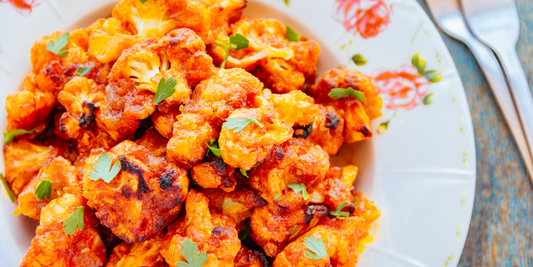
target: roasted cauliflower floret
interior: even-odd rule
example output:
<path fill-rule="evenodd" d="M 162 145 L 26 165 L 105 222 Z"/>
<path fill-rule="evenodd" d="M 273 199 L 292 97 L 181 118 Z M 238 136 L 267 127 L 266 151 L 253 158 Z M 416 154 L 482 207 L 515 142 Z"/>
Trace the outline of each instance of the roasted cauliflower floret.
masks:
<path fill-rule="evenodd" d="M 292 138 L 294 130 L 283 122 L 278 119 L 270 103 L 265 99 L 261 97 L 256 97 L 259 108 L 245 109 L 238 109 L 232 112 L 228 119 L 246 118 L 254 119 L 261 124 L 261 126 L 254 123 L 249 123 L 242 131 L 236 132 L 223 126 L 220 133 L 219 142 L 222 157 L 227 164 L 236 168 L 240 168 L 244 170 L 249 170 L 257 163 L 263 160 L 274 148 L 274 146 L 279 145 Z"/>
<path fill-rule="evenodd" d="M 167 145 L 167 158 L 172 162 L 183 168 L 188 169 L 202 160 L 207 150 L 207 145 L 212 138 L 216 138 L 218 134 L 215 128 L 200 115 L 183 113 L 177 116 L 177 120 L 174 124 L 173 136 L 169 141 Z"/>
<path fill-rule="evenodd" d="M 149 128 L 144 134 L 141 138 L 135 141 L 137 144 L 142 146 L 148 149 L 154 156 L 159 157 L 165 157 L 166 155 L 166 145 L 168 141 L 162 137 L 159 133 L 152 128 Z"/>
<path fill-rule="evenodd" d="M 379 89 L 371 83 L 371 77 L 342 67 L 330 70 L 324 74 L 316 86 L 311 87 L 308 93 L 315 98 L 318 103 L 334 107 L 339 114 L 344 118 L 344 139 L 346 143 L 351 143 L 372 137 L 370 125 L 370 120 L 381 117 L 382 99 L 379 95 Z M 337 99 L 332 98 L 328 96 L 332 88 L 348 88 L 350 87 L 359 91 L 364 92 L 366 100 L 363 102 L 353 97 L 344 97 Z"/>
<path fill-rule="evenodd" d="M 120 172 L 108 183 L 100 179 L 92 180 L 90 172 L 94 170 L 93 164 L 97 162 L 99 155 L 104 151 L 101 149 L 93 150 L 87 159 L 84 167 L 83 180 L 83 195 L 88 201 L 88 205 L 96 210 L 96 215 L 104 226 L 108 227 L 119 237 L 128 243 L 144 241 L 151 235 L 156 233 L 177 217 L 181 207 L 181 203 L 187 195 L 188 179 L 184 170 L 160 157 L 155 157 L 149 150 L 130 141 L 124 141 L 111 149 L 109 153 L 115 162 L 120 162 Z"/>
<path fill-rule="evenodd" d="M 261 196 L 266 200 L 270 202 L 274 202 L 281 206 L 291 209 L 302 206 L 310 201 L 310 199 L 304 199 L 302 192 L 296 192 L 287 186 L 290 184 L 304 184 L 306 188 L 307 193 L 311 194 L 316 187 L 325 179 L 326 173 L 330 166 L 328 154 L 319 147 L 306 140 L 299 138 L 295 138 L 284 143 L 280 146 L 276 146 L 263 162 L 248 172 L 250 185 L 254 189 L 262 192 Z"/>
<path fill-rule="evenodd" d="M 208 189 L 214 189 L 219 188 L 227 192 L 230 192 L 234 190 L 236 185 L 235 173 L 235 169 L 228 165 L 220 158 L 213 161 L 209 162 L 202 163 L 194 166 L 191 170 L 191 177 L 197 184 L 203 188 Z"/>
<path fill-rule="evenodd" d="M 69 116 L 77 120 L 79 127 L 84 127 L 94 120 L 97 110 L 105 99 L 104 90 L 105 92 L 105 87 L 97 84 L 92 80 L 82 77 L 75 77 L 67 83 L 62 91 L 58 95 L 58 101 L 66 110 Z"/>
<path fill-rule="evenodd" d="M 40 220 L 41 209 L 47 205 L 51 201 L 65 194 L 80 195 L 81 193 L 81 183 L 77 176 L 76 170 L 69 161 L 60 156 L 42 167 L 38 175 L 34 177 L 20 194 L 17 201 L 18 205 L 17 209 L 14 211 L 14 215 L 23 214 L 33 219 Z M 50 198 L 46 197 L 39 201 L 35 192 L 40 183 L 46 179 L 52 183 Z"/>
<path fill-rule="evenodd" d="M 139 125 L 139 121 L 148 117 L 154 112 L 156 107 L 153 103 L 155 94 L 163 77 L 167 82 L 172 78 L 176 80 L 175 92 L 158 105 L 168 108 L 175 107 L 189 99 L 192 87 L 201 80 L 213 74 L 215 70 L 210 58 L 205 52 L 205 46 L 197 35 L 189 29 L 178 29 L 169 33 L 157 43 L 155 39 L 147 39 L 142 43 L 134 46 L 123 53 L 113 67 L 109 77 L 110 83 L 106 90 L 106 102 L 101 109 L 97 119 L 100 126 L 111 131 L 117 131 L 123 136 L 127 136 L 133 133 Z"/>
<path fill-rule="evenodd" d="M 329 214 L 329 209 L 324 206 L 309 206 L 291 210 L 282 207 L 275 204 L 271 204 L 264 207 L 254 209 L 251 217 L 250 224 L 252 231 L 252 236 L 256 243 L 263 248 L 266 254 L 271 257 L 275 257 L 292 240 L 303 234 L 308 230 L 316 226 L 318 222 L 326 219 Z"/>
<path fill-rule="evenodd" d="M 259 251 L 246 248 L 246 247 L 242 246 L 241 249 L 237 255 L 234 262 L 234 266 L 237 267 L 266 267 L 271 266 L 271 264 L 265 254 Z"/>
<path fill-rule="evenodd" d="M 168 0 L 168 2 L 172 7 L 173 12 L 171 16 L 173 18 L 178 22 L 179 26 L 192 29 L 199 35 L 206 44 L 210 44 L 214 42 L 217 36 L 226 34 L 231 31 L 229 24 L 239 19 L 241 15 L 241 11 L 246 5 L 246 0 Z"/>
<path fill-rule="evenodd" d="M 172 138 L 173 128 L 174 123 L 176 122 L 177 118 L 176 118 L 181 112 L 177 109 L 172 109 L 166 112 L 163 112 L 158 109 L 152 114 L 151 119 L 154 125 L 154 127 L 160 135 L 167 139 Z"/>
<path fill-rule="evenodd" d="M 83 197 L 65 193 L 62 197 L 52 200 L 47 206 L 42 209 L 40 223 L 36 231 L 36 235 L 32 241 L 31 245 L 26 254 L 23 258 L 20 266 L 25 267 L 40 267 L 51 266 L 55 267 L 70 266 L 84 266 L 97 267 L 102 266 L 107 262 L 106 253 L 106 249 L 96 229 L 98 222 L 92 210 L 84 205 Z M 83 229 L 77 228 L 74 233 L 66 235 L 63 223 L 78 207 L 84 207 L 83 212 Z"/>
<path fill-rule="evenodd" d="M 17 195 L 21 193 L 26 186 L 33 178 L 37 176 L 41 167 L 47 164 L 55 158 L 60 155 L 60 150 L 52 146 L 46 146 L 34 143 L 26 139 L 19 139 L 21 140 L 11 142 L 5 145 L 4 146 L 3 150 L 6 161 L 5 160 L 6 181 L 10 186 L 14 194 Z"/>
<path fill-rule="evenodd" d="M 56 99 L 53 93 L 40 90 L 34 82 L 35 78 L 34 74 L 29 74 L 24 81 L 23 89 L 7 96 L 5 104 L 5 109 L 7 113 L 7 120 L 8 124 L 6 128 L 7 131 L 11 131 L 17 129 L 24 129 L 29 131 L 35 129 L 36 132 L 43 132 L 52 110 L 56 103 Z"/>
<path fill-rule="evenodd" d="M 112 253 L 109 258 L 109 261 L 105 267 L 142 267 L 146 266 L 155 267 L 163 267 L 167 266 L 164 259 L 160 254 L 161 244 L 161 236 L 157 234 L 151 237 L 146 241 L 130 244 L 123 242 L 115 247 L 114 248 Z"/>
<path fill-rule="evenodd" d="M 99 19 L 90 26 L 87 29 L 90 35 L 88 42 L 89 55 L 95 58 L 102 63 L 109 63 L 115 61 L 119 57 L 123 50 L 127 49 L 137 43 L 142 42 L 142 40 L 127 30 L 121 21 L 112 17 L 105 19 Z"/>
<path fill-rule="evenodd" d="M 161 254 L 170 266 L 177 266 L 175 262 L 182 261 L 187 262 L 179 249 L 183 246 L 183 241 L 188 240 L 197 243 L 199 251 L 206 251 L 208 258 L 204 267 L 223 266 L 232 266 L 235 258 L 241 247 L 234 221 L 230 218 L 219 214 L 212 214 L 209 209 L 209 202 L 208 198 L 194 190 L 190 190 L 185 205 L 186 215 L 170 225 L 168 231 L 162 242 Z"/>
<path fill-rule="evenodd" d="M 353 184 L 358 174 L 359 170 L 357 166 L 353 165 L 349 165 L 344 167 L 330 167 L 326 175 L 326 179 L 319 184 L 310 196 L 312 203 L 323 203 L 333 210 L 344 202 L 347 202 L 350 206 L 354 206 L 355 202 L 352 192 L 354 189 Z"/>
<path fill-rule="evenodd" d="M 195 88 L 192 98 L 186 105 L 181 108 L 181 112 L 203 114 L 210 120 L 215 121 L 217 125 L 224 121 L 234 109 L 256 107 L 255 98 L 261 91 L 263 84 L 254 76 L 240 68 L 232 69 L 221 69 L 213 76 L 199 83 Z"/>
<path fill-rule="evenodd" d="M 336 266 L 355 266 L 358 258 L 357 248 L 361 239 L 367 235 L 366 229 L 364 231 L 365 220 L 357 217 L 349 217 L 343 220 L 332 219 L 321 225 L 314 228 L 285 247 L 282 252 L 278 254 L 274 262 L 273 266 L 277 267 L 286 266 L 329 266 L 336 263 Z M 321 239 L 325 246 L 328 256 L 318 260 L 305 256 L 305 251 L 307 251 L 305 238 Z"/>
<path fill-rule="evenodd" d="M 231 68 L 238 67 L 243 68 L 255 74 L 266 86 L 279 93 L 283 93 L 302 88 L 307 81 L 312 81 L 316 75 L 317 68 L 316 68 L 318 56 L 320 52 L 319 46 L 316 42 L 308 41 L 304 38 L 299 42 L 290 42 L 285 38 L 286 30 L 285 26 L 280 22 L 274 19 L 253 19 L 248 17 L 244 17 L 232 25 L 232 30 L 230 34 L 226 35 L 219 35 L 217 41 L 224 43 L 229 42 L 229 35 L 236 34 L 241 34 L 247 38 L 250 42 L 248 48 L 230 52 L 226 65 Z M 216 63 L 220 64 L 224 58 L 225 52 L 223 48 L 218 46 L 212 46 L 210 51 Z"/>
<path fill-rule="evenodd" d="M 343 129 L 344 131 L 344 120 L 341 115 L 337 113 L 333 107 L 319 105 L 318 115 L 313 122 L 311 134 L 307 138 L 309 141 L 318 145 L 331 156 L 336 155 L 342 146 L 344 142 Z M 304 131 L 305 126 L 301 125 L 302 131 Z"/>
<path fill-rule="evenodd" d="M 35 82 L 41 90 L 50 92 L 57 96 L 67 82 L 74 77 L 75 73 L 78 68 L 91 66 L 93 67 L 85 76 L 96 81 L 99 84 L 106 84 L 108 75 L 110 68 L 110 64 L 103 64 L 91 58 L 87 52 L 89 35 L 85 29 L 80 29 L 69 32 L 68 44 L 62 50 L 68 53 L 64 56 L 58 55 L 51 52 L 46 49 L 50 41 L 56 42 L 58 38 L 67 33 L 63 32 L 56 32 L 35 42 L 31 49 L 31 62 L 33 66 L 32 72 L 35 76 Z"/>
<path fill-rule="evenodd" d="M 204 195 L 209 198 L 209 207 L 212 213 L 216 213 L 225 215 L 234 219 L 237 225 L 237 229 L 242 229 L 242 223 L 251 216 L 253 208 L 258 207 L 263 207 L 268 203 L 263 199 L 262 199 L 258 193 L 248 188 L 243 188 L 229 193 L 219 189 L 206 189 L 199 191 Z"/>

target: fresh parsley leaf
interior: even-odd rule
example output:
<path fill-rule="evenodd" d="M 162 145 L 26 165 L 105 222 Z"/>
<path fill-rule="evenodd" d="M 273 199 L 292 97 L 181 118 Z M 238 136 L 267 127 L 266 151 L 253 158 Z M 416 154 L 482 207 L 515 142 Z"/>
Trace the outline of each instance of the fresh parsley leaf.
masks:
<path fill-rule="evenodd" d="M 300 40 L 300 36 L 291 26 L 287 25 L 286 28 L 286 36 L 285 36 L 288 41 L 293 42 L 299 42 Z"/>
<path fill-rule="evenodd" d="M 337 99 L 345 97 L 353 97 L 361 101 L 367 101 L 363 92 L 356 90 L 355 90 L 351 87 L 348 88 L 333 88 L 328 95 L 328 96 L 332 98 Z"/>
<path fill-rule="evenodd" d="M 90 171 L 90 179 L 96 181 L 99 179 L 101 179 L 108 183 L 118 174 L 121 168 L 120 164 L 117 160 L 112 166 L 113 159 L 110 155 L 103 151 L 98 157 L 97 162 L 93 163 L 93 166 L 96 171 Z"/>
<path fill-rule="evenodd" d="M 240 173 L 246 177 L 249 178 L 249 177 L 246 170 L 242 169 L 239 168 Z"/>
<path fill-rule="evenodd" d="M 84 207 L 80 206 L 63 222 L 64 230 L 65 234 L 73 234 L 77 228 L 81 231 L 84 227 Z"/>
<path fill-rule="evenodd" d="M 221 150 L 220 150 L 218 142 L 218 138 L 212 138 L 211 140 L 210 138 L 210 142 L 208 145 L 207 143 L 208 149 L 206 153 L 207 154 L 209 154 L 210 151 L 215 157 L 221 157 Z"/>
<path fill-rule="evenodd" d="M 244 49 L 249 47 L 249 41 L 246 37 L 239 33 L 234 34 L 236 35 L 232 35 L 229 37 L 231 46 L 230 48 L 233 50 L 237 50 Z"/>
<path fill-rule="evenodd" d="M 143 5 L 145 3 L 149 0 L 139 0 Z"/>
<path fill-rule="evenodd" d="M 288 187 L 292 189 L 296 194 L 301 193 L 302 193 L 303 199 L 306 200 L 310 198 L 310 197 L 306 190 L 306 186 L 302 183 L 298 184 L 288 184 Z"/>
<path fill-rule="evenodd" d="M 237 133 L 243 130 L 248 124 L 253 123 L 259 126 L 259 127 L 263 127 L 263 125 L 254 118 L 227 118 L 223 124 L 222 126 L 230 130 L 234 129 L 233 130 L 234 133 Z"/>
<path fill-rule="evenodd" d="M 52 182 L 46 179 L 43 179 L 39 184 L 35 191 L 34 190 L 34 195 L 38 196 L 37 197 L 37 200 L 41 201 L 42 200 L 46 197 L 46 198 L 50 199 L 52 186 Z"/>
<path fill-rule="evenodd" d="M 56 41 L 50 40 L 48 44 L 47 45 L 46 50 L 47 50 L 55 54 L 63 57 L 67 55 L 68 51 L 66 50 L 62 50 L 69 42 L 70 41 L 70 37 L 69 32 L 67 32 L 56 39 Z"/>
<path fill-rule="evenodd" d="M 354 202 L 360 202 L 360 200 L 356 197 L 354 197 Z"/>
<path fill-rule="evenodd" d="M 94 66 L 93 64 L 92 66 L 82 67 L 77 69 L 75 73 L 75 75 L 82 76 L 82 77 L 86 75 Z"/>
<path fill-rule="evenodd" d="M 225 63 L 227 62 L 227 58 L 229 57 L 229 49 L 236 50 L 244 49 L 249 47 L 249 41 L 246 37 L 239 33 L 236 33 L 236 34 L 229 37 L 230 41 L 226 43 L 224 43 L 217 41 L 215 43 L 216 45 L 221 47 L 224 48 L 225 54 L 224 59 L 220 67 L 222 69 L 226 68 L 225 67 Z"/>
<path fill-rule="evenodd" d="M 2 181 L 2 183 L 12 203 L 16 202 L 15 201 L 14 195 L 13 194 L 6 182 L 5 178 L 2 173 L 0 173 L 0 177 Z"/>
<path fill-rule="evenodd" d="M 180 250 L 181 254 L 183 255 L 187 262 L 179 261 L 175 263 L 179 267 L 203 267 L 206 262 L 208 258 L 207 253 L 203 250 L 199 255 L 198 252 L 198 247 L 197 243 L 191 241 L 191 240 L 188 239 L 184 240 L 182 244 L 183 246 Z"/>
<path fill-rule="evenodd" d="M 321 238 L 315 239 L 311 237 L 306 237 L 305 240 L 305 244 L 307 249 L 314 253 L 310 253 L 309 251 L 305 251 L 305 256 L 306 256 L 312 259 L 317 260 L 324 258 L 328 256 L 325 246 Z"/>
<path fill-rule="evenodd" d="M 17 129 L 10 131 L 8 131 L 3 133 L 4 137 L 4 144 L 14 141 L 15 137 L 15 136 L 32 133 L 38 129 L 39 128 L 37 128 L 30 130 L 30 131 L 22 129 Z"/>
<path fill-rule="evenodd" d="M 164 77 L 162 77 L 159 82 L 155 95 L 153 103 L 154 105 L 158 105 L 159 103 L 172 95 L 175 91 L 175 87 L 177 83 L 177 79 L 173 78 L 169 78 L 166 82 Z"/>
<path fill-rule="evenodd" d="M 273 199 L 276 200 L 278 200 L 281 196 L 281 194 L 279 193 L 275 195 Z"/>
<path fill-rule="evenodd" d="M 336 216 L 337 219 L 342 220 L 348 217 L 351 214 L 348 212 L 342 212 L 341 210 L 349 204 L 348 202 L 344 202 L 338 207 L 337 207 L 335 211 L 331 211 L 330 213 L 332 216 Z"/>
<path fill-rule="evenodd" d="M 250 233 L 251 229 L 250 225 L 248 220 L 246 221 L 245 221 L 243 230 L 240 231 L 242 232 L 239 232 L 238 236 L 241 241 L 244 241 L 249 233 Z"/>

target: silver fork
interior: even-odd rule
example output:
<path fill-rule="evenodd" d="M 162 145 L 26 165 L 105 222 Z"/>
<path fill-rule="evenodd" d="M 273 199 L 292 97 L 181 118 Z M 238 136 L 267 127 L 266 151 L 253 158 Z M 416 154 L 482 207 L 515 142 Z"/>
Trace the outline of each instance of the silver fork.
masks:
<path fill-rule="evenodd" d="M 519 19 L 514 0 L 461 0 L 467 23 L 474 34 L 478 39 L 492 49 L 499 58 L 508 79 L 509 84 L 520 119 L 529 145 L 530 151 L 533 151 L 533 100 L 530 89 L 515 48 L 519 35 L 520 26 Z"/>
<path fill-rule="evenodd" d="M 490 85 L 502 112 L 514 137 L 522 156 L 530 177 L 533 182 L 533 158 L 529 149 L 528 142 L 510 92 L 500 65 L 497 60 L 492 51 L 476 39 L 468 29 L 460 8 L 459 0 L 426 0 L 432 15 L 440 28 L 449 35 L 465 43 L 473 53 Z"/>

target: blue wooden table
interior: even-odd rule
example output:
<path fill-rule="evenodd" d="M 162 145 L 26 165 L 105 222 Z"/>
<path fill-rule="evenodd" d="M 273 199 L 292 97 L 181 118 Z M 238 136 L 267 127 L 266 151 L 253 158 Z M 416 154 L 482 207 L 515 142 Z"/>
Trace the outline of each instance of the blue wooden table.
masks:
<path fill-rule="evenodd" d="M 459 266 L 533 266 L 533 186 L 529 179 L 516 145 L 500 111 L 485 78 L 482 73 L 470 50 L 463 44 L 447 36 L 441 31 L 443 38 L 455 61 L 458 70 L 461 76 L 468 98 L 473 121 L 476 142 L 477 166 L 477 176 L 476 193 L 472 220 L 468 235 Z M 533 87 L 533 0 L 516 0 L 521 22 L 520 38 L 517 46 L 517 50 L 531 89 Z M 418 0 L 428 14 L 429 12 L 423 0 Z"/>

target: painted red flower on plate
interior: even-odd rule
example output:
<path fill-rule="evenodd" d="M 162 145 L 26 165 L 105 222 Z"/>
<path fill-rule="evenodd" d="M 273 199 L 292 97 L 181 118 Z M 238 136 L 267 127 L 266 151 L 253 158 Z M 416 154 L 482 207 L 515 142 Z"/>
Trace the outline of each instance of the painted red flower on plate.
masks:
<path fill-rule="evenodd" d="M 32 12 L 32 8 L 37 6 L 43 1 L 41 0 L 0 0 L 0 3 L 9 3 L 14 7 L 17 12 L 24 16 L 28 15 Z"/>
<path fill-rule="evenodd" d="M 387 29 L 387 27 L 390 22 L 390 16 L 392 12 L 392 5 L 387 5 L 386 1 L 382 0 L 337 0 L 337 14 L 343 16 L 342 21 L 346 30 L 355 34 L 360 33 L 362 37 L 366 39 L 377 36 L 380 33 Z"/>
<path fill-rule="evenodd" d="M 381 91 L 381 95 L 385 95 L 388 97 L 384 100 L 387 101 L 386 108 L 391 109 L 402 108 L 406 110 L 410 110 L 416 107 L 421 103 L 423 98 L 429 91 L 431 83 L 426 77 L 419 75 L 416 67 L 412 65 L 402 65 L 396 70 L 386 70 L 381 72 L 376 76 L 374 78 L 374 82 Z"/>

